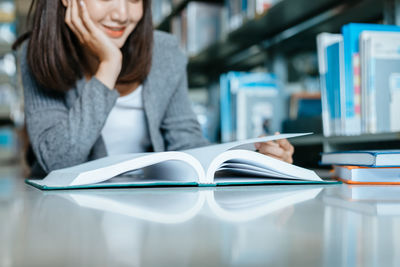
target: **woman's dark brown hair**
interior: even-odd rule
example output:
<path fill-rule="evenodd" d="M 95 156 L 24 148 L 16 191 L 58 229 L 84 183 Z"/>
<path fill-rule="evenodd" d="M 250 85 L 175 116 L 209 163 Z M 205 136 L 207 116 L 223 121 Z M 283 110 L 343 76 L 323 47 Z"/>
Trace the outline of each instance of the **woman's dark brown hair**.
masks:
<path fill-rule="evenodd" d="M 85 55 L 77 38 L 64 21 L 66 9 L 63 5 L 61 0 L 32 0 L 28 16 L 28 21 L 27 25 L 31 25 L 30 29 L 17 40 L 12 47 L 15 49 L 25 40 L 29 38 L 27 50 L 27 62 L 30 69 L 37 82 L 45 88 L 51 90 L 62 92 L 66 91 L 72 87 L 78 79 L 82 77 L 85 71 L 89 70 Z M 121 49 L 123 56 L 122 68 L 119 76 L 117 82 L 124 84 L 134 82 L 142 83 L 150 72 L 153 40 L 153 30 L 151 10 L 151 0 L 143 0 L 143 17 L 130 35 Z"/>

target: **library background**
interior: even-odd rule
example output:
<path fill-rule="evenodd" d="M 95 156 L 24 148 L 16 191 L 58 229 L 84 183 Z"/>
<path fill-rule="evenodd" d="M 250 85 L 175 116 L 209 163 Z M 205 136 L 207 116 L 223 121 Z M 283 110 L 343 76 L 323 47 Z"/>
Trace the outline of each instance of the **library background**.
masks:
<path fill-rule="evenodd" d="M 154 28 L 175 34 L 189 60 L 188 67 L 189 93 L 204 134 L 212 142 L 223 142 L 279 132 L 311 132 L 315 134 L 291 140 L 296 149 L 295 164 L 308 167 L 317 167 L 321 152 L 354 149 L 400 148 L 400 27 L 394 26 L 400 23 L 400 1 L 396 0 L 227 0 L 201 1 L 179 0 L 152 0 Z M 23 95 L 18 66 L 18 53 L 11 50 L 11 45 L 20 34 L 24 33 L 30 0 L 0 0 L 0 164 L 17 164 L 23 162 L 24 136 Z"/>

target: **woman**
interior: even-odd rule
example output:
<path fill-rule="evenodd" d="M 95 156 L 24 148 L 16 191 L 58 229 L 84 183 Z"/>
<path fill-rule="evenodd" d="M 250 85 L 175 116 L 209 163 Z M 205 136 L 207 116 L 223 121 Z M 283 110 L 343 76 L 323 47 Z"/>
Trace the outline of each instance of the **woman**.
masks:
<path fill-rule="evenodd" d="M 201 131 L 187 96 L 186 58 L 180 50 L 175 39 L 169 34 L 153 31 L 150 0 L 60 0 L 34 1 L 31 7 L 33 29 L 17 41 L 17 45 L 28 39 L 22 50 L 21 68 L 24 91 L 26 123 L 31 149 L 29 164 L 32 169 L 32 176 L 41 177 L 52 170 L 70 166 L 113 154 L 149 151 L 179 150 L 208 144 L 201 135 Z M 287 140 L 258 144 L 259 151 L 289 162 L 292 161 L 293 148 Z"/>

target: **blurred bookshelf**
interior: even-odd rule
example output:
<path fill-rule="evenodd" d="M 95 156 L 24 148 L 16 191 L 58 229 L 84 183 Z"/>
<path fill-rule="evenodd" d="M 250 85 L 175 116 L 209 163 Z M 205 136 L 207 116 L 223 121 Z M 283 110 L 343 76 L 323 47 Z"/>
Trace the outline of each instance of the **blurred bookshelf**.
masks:
<path fill-rule="evenodd" d="M 333 151 L 355 149 L 362 149 L 368 144 L 369 149 L 390 148 L 386 145 L 394 146 L 392 145 L 396 143 L 396 147 L 400 147 L 400 132 L 392 132 L 390 133 L 365 134 L 350 136 L 336 136 L 326 137 L 321 134 L 317 134 L 295 138 L 291 140 L 292 144 L 297 146 L 320 145 L 324 146 L 326 148 L 324 150 L 328 152 Z M 383 141 L 386 144 L 382 144 Z"/>
<path fill-rule="evenodd" d="M 198 54 L 190 58 L 188 67 L 189 79 L 189 84 L 195 86 L 203 86 L 211 81 L 204 76 L 215 79 L 214 75 L 233 69 L 238 70 L 248 70 L 265 63 L 278 48 L 280 53 L 291 54 L 309 50 L 316 50 L 316 43 L 315 38 L 319 32 L 339 32 L 341 26 L 349 22 L 369 22 L 378 21 L 383 18 L 384 5 L 382 0 L 321 0 L 317 1 L 297 0 L 285 0 L 276 4 L 261 17 L 247 21 L 239 28 L 229 33 L 226 38 L 215 43 L 206 48 Z"/>
<path fill-rule="evenodd" d="M 156 29 L 164 31 L 170 31 L 170 26 L 172 18 L 180 13 L 188 4 L 192 0 L 181 0 L 174 3 L 176 4 L 172 3 L 171 10 L 168 15 L 164 18 L 156 25 L 155 26 Z M 201 2 L 212 3 L 223 3 L 223 0 L 204 0 Z"/>
<path fill-rule="evenodd" d="M 203 11 L 202 2 L 220 8 L 219 18 L 220 22 L 218 35 L 205 42 L 203 37 L 194 40 L 204 42 L 193 48 L 188 48 L 190 30 L 178 35 L 178 40 L 187 42 L 185 49 L 188 53 L 188 78 L 190 94 L 196 95 L 197 103 L 195 107 L 201 121 L 206 121 L 207 135 L 212 142 L 221 142 L 219 129 L 220 107 L 220 76 L 230 71 L 241 71 L 248 72 L 259 69 L 276 74 L 285 94 L 289 95 L 294 92 L 293 85 L 315 93 L 315 88 L 311 89 L 303 80 L 310 77 L 314 82 L 318 80 L 318 71 L 314 68 L 305 73 L 299 74 L 292 61 L 304 54 L 310 62 L 316 58 L 316 36 L 322 32 L 338 33 L 343 25 L 351 22 L 384 23 L 398 24 L 399 0 L 320 0 L 316 1 L 302 0 L 264 0 L 272 4 L 261 12 L 242 17 L 239 22 L 232 23 L 227 6 L 238 1 L 216 0 L 152 0 L 154 28 L 173 33 L 176 27 L 184 28 L 190 21 L 190 16 L 182 21 L 182 16 L 187 15 L 189 11 L 200 19 L 205 20 L 201 15 L 208 13 Z M 322 132 L 311 130 L 316 134 L 290 140 L 296 147 L 298 161 L 311 157 L 310 162 L 318 162 L 319 152 L 351 149 L 400 147 L 400 136 L 398 132 L 391 133 L 365 134 L 353 136 L 323 136 Z M 14 20 L 17 20 L 17 34 L 23 33 L 27 13 L 31 0 L 15 0 L 16 11 Z M 10 51 L 10 45 L 0 45 L 0 55 Z M 287 111 L 279 116 L 290 118 L 289 103 L 284 105 Z M 9 83 L 8 78 L 0 76 L 0 83 Z M 18 89 L 18 82 L 12 76 L 11 80 Z M 300 65 L 305 65 L 304 60 L 300 58 Z M 308 154 L 313 150 L 313 156 Z"/>
<path fill-rule="evenodd" d="M 10 47 L 17 37 L 17 18 L 16 5 L 14 0 L 3 0 L 0 4 L 0 163 L 18 160 L 19 152 L 18 131 L 23 122 L 22 99 L 21 87 L 18 85 L 16 56 Z"/>
<path fill-rule="evenodd" d="M 260 69 L 275 73 L 280 81 L 282 89 L 287 90 L 289 84 L 298 82 L 299 75 L 294 75 L 291 61 L 299 55 L 308 53 L 316 56 L 317 45 L 316 38 L 319 33 L 324 32 L 340 33 L 342 25 L 350 23 L 368 23 L 399 24 L 399 1 L 395 0 L 321 0 L 317 1 L 299 0 L 281 0 L 276 2 L 263 13 L 250 18 L 244 17 L 239 26 L 232 29 L 225 25 L 223 32 L 219 38 L 194 54 L 188 53 L 188 80 L 190 89 L 210 90 L 218 86 L 221 75 L 230 71 L 250 71 Z M 323 151 L 329 151 L 355 149 L 375 149 L 400 148 L 400 134 L 396 132 L 354 135 L 338 136 L 324 136 L 322 132 L 317 132 L 313 135 L 295 138 L 291 141 L 300 153 L 295 160 L 300 162 L 309 155 L 314 163 L 319 162 L 319 153 Z M 172 12 L 156 27 L 161 30 L 170 31 L 173 18 L 177 16 L 192 2 L 199 1 L 183 1 L 178 5 L 172 8 Z M 223 4 L 225 9 L 235 1 L 208 1 Z M 227 20 L 226 13 L 221 18 Z M 318 73 L 312 73 L 311 76 L 316 77 Z M 210 92 L 213 96 L 218 95 L 214 92 Z M 288 94 L 292 94 L 289 88 Z M 289 117 L 288 111 L 285 116 Z M 224 24 L 229 24 L 229 20 Z"/>

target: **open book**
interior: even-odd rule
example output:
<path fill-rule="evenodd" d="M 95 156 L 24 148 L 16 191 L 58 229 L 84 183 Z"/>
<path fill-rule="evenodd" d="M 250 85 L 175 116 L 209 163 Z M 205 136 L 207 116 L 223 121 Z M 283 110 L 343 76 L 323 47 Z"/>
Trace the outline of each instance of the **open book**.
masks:
<path fill-rule="evenodd" d="M 187 188 L 180 190 L 173 188 L 164 188 L 160 190 L 145 188 L 141 190 L 122 190 L 117 193 L 106 190 L 76 191 L 54 191 L 45 193 L 52 197 L 66 199 L 79 206 L 104 212 L 108 212 L 146 221 L 165 224 L 174 224 L 186 222 L 201 214 L 210 215 L 222 220 L 233 222 L 241 222 L 254 220 L 283 209 L 315 198 L 323 189 L 319 184 L 308 187 L 299 187 L 283 186 L 278 188 L 267 187 L 259 187 L 249 190 L 242 187 L 208 188 Z"/>
<path fill-rule="evenodd" d="M 278 160 L 255 151 L 254 143 L 269 141 L 300 136 L 306 134 L 282 134 L 208 146 L 188 150 L 180 151 L 141 153 L 119 155 L 106 157 L 71 167 L 52 171 L 42 180 L 27 179 L 27 183 L 41 189 L 99 188 L 103 187 L 152 186 L 174 186 L 187 185 L 208 186 L 242 184 L 321 183 L 333 181 L 323 181 L 315 172 Z"/>

